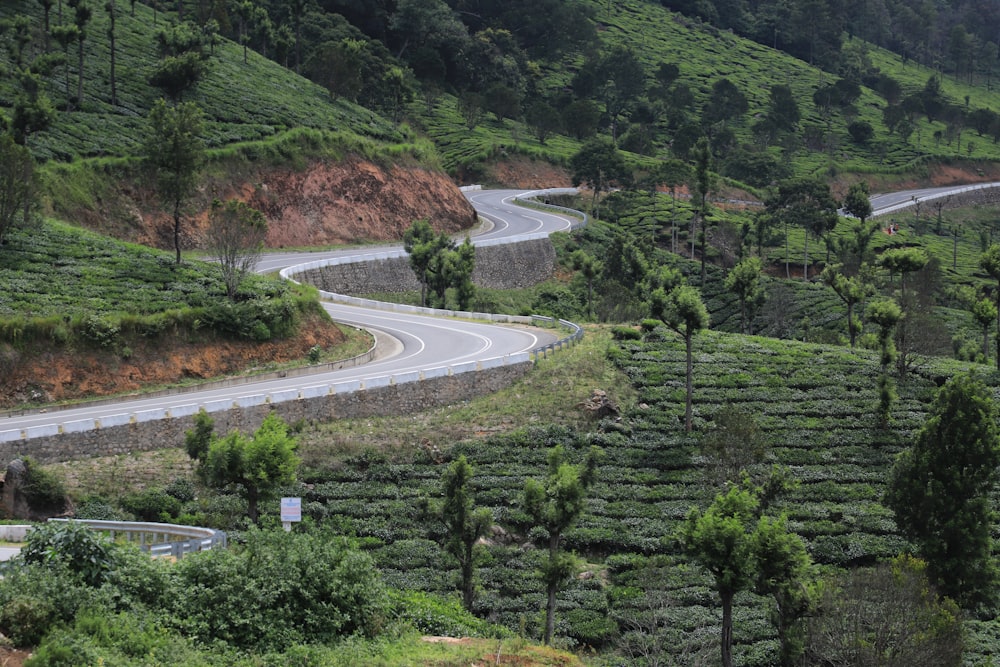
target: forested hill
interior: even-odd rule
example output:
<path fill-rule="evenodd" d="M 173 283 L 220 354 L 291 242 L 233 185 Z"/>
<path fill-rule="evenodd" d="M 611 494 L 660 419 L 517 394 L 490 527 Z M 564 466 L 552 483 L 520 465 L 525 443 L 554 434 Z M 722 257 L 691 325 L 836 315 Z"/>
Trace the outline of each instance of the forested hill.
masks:
<path fill-rule="evenodd" d="M 67 160 L 76 157 L 115 156 L 135 153 L 142 139 L 148 111 L 160 97 L 196 102 L 205 115 L 204 139 L 208 148 L 268 138 L 290 128 L 312 128 L 395 143 L 404 140 L 393 122 L 342 97 L 334 99 L 326 89 L 292 73 L 280 63 L 222 37 L 216 24 L 178 24 L 175 14 L 161 12 L 140 2 L 81 0 L 49 2 L 48 17 L 36 0 L 9 0 L 0 5 L 0 21 L 4 21 L 0 41 L 0 114 L 16 133 L 28 133 L 28 144 L 37 158 Z"/>
<path fill-rule="evenodd" d="M 12 0 L 0 6 L 4 22 L 0 111 L 40 158 L 130 154 L 135 150 L 147 111 L 159 96 L 197 102 L 206 114 L 209 146 L 265 139 L 293 126 L 319 128 L 395 142 L 408 141 L 404 120 L 436 141 L 452 174 L 478 176 L 484 164 L 511 149 L 563 165 L 590 136 L 608 136 L 640 166 L 648 157 L 689 159 L 699 137 L 709 139 L 718 172 L 754 187 L 796 174 L 909 172 L 930 159 L 1000 159 L 1000 95 L 991 89 L 996 67 L 996 4 L 955 0 L 939 3 L 802 1 L 782 4 L 767 0 L 506 0 L 295 0 L 147 0 Z"/>

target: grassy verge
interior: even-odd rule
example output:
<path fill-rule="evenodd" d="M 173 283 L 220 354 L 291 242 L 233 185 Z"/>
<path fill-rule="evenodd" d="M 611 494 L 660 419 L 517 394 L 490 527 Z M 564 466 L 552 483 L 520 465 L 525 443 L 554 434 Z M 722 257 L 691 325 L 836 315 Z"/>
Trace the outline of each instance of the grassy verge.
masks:
<path fill-rule="evenodd" d="M 581 406 L 595 389 L 605 390 L 619 405 L 630 405 L 633 393 L 626 378 L 609 363 L 606 352 L 611 342 L 610 327 L 585 326 L 585 336 L 578 345 L 540 360 L 535 370 L 519 382 L 499 392 L 460 404 L 437 408 L 410 415 L 339 420 L 326 424 L 310 424 L 300 437 L 300 452 L 307 467 L 325 467 L 368 450 L 375 450 L 391 457 L 409 458 L 421 447 L 448 448 L 453 442 L 501 433 L 534 424 L 558 424 L 573 428 L 586 429 L 594 422 Z"/>

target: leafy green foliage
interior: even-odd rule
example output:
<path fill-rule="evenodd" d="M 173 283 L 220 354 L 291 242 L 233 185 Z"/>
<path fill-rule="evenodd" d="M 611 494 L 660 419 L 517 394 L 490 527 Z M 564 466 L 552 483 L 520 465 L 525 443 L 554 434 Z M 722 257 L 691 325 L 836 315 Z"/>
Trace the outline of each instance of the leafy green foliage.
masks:
<path fill-rule="evenodd" d="M 917 544 L 921 555 L 927 562 L 929 576 L 941 592 L 965 607 L 987 604 L 996 597 L 997 570 L 991 556 L 990 524 L 994 515 L 989 503 L 989 493 L 995 483 L 1000 462 L 1000 436 L 997 431 L 996 410 L 990 390 L 974 375 L 952 377 L 937 394 L 927 419 L 912 448 L 904 451 L 894 467 L 886 502 L 894 511 L 901 529 Z"/>
<path fill-rule="evenodd" d="M 111 550 L 111 545 L 105 536 L 80 523 L 70 521 L 46 522 L 32 529 L 28 536 L 27 543 L 19 554 L 25 564 L 61 565 L 79 576 L 87 585 L 95 587 L 101 584 L 115 565 Z"/>
<path fill-rule="evenodd" d="M 176 597 L 174 613 L 184 631 L 207 641 L 221 640 L 235 647 L 277 650 L 299 643 L 312 642 L 328 643 L 352 634 L 375 635 L 385 619 L 388 608 L 385 591 L 369 556 L 350 548 L 346 541 L 329 535 L 250 531 L 245 546 L 239 549 L 215 550 L 184 559 L 176 565 L 179 589 L 185 593 Z"/>
<path fill-rule="evenodd" d="M 293 481 L 300 461 L 295 452 L 296 438 L 288 433 L 288 427 L 277 413 L 270 411 L 251 438 L 234 431 L 222 438 L 214 438 L 198 467 L 198 475 L 209 484 L 219 489 L 238 487 L 247 502 L 247 512 L 251 521 L 258 522 L 258 502 L 271 496 L 275 490 Z"/>

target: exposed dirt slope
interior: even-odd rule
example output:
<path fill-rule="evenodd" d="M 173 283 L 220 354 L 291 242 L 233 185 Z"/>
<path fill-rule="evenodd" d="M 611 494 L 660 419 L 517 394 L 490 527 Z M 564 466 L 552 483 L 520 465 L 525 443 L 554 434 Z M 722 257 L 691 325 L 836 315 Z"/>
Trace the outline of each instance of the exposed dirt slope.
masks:
<path fill-rule="evenodd" d="M 109 350 L 69 350 L 58 348 L 50 350 L 18 352 L 8 347 L 0 350 L 5 371 L 0 377 L 0 408 L 9 408 L 26 403 L 64 401 L 112 395 L 194 379 L 208 379 L 274 363 L 303 359 L 314 344 L 327 349 L 345 342 L 344 334 L 332 324 L 317 320 L 305 321 L 298 336 L 292 339 L 261 343 L 245 341 L 213 341 L 189 342 L 181 338 L 165 337 L 154 342 L 134 341 L 128 358 Z"/>

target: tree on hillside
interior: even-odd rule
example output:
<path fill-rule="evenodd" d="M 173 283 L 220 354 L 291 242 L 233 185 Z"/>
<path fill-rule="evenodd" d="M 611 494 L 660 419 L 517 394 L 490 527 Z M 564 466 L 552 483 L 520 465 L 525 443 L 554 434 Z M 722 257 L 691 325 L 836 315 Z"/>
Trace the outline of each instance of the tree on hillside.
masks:
<path fill-rule="evenodd" d="M 703 434 L 701 442 L 701 451 L 709 463 L 708 468 L 711 481 L 721 486 L 730 483 L 736 484 L 740 482 L 742 475 L 755 466 L 763 462 L 769 448 L 767 439 L 754 415 L 745 407 L 729 404 L 719 408 L 712 417 L 712 428 Z"/>
<path fill-rule="evenodd" d="M 434 279 L 434 272 L 441 272 L 443 262 L 440 257 L 444 252 L 455 248 L 454 242 L 444 233 L 436 234 L 427 220 L 422 219 L 413 222 L 409 228 L 404 232 L 404 249 L 409 257 L 409 263 L 421 285 L 421 307 L 427 306 L 427 291 Z"/>
<path fill-rule="evenodd" d="M 194 428 L 185 431 L 185 449 L 190 459 L 200 462 L 204 460 L 207 454 L 214 436 L 214 420 L 202 406 L 194 417 Z"/>
<path fill-rule="evenodd" d="M 888 371 L 889 366 L 896 360 L 896 350 L 893 338 L 893 332 L 902 315 L 902 311 L 896 302 L 889 298 L 883 298 L 869 303 L 865 312 L 866 318 L 878 327 L 878 338 L 880 350 L 880 376 L 878 381 L 879 403 L 876 413 L 880 427 L 888 426 L 891 414 L 891 407 L 896 398 L 895 385 Z"/>
<path fill-rule="evenodd" d="M 808 280 L 808 238 L 810 234 L 824 238 L 837 224 L 837 205 L 827 184 L 819 179 L 806 177 L 789 179 L 780 182 L 776 193 L 767 199 L 766 206 L 768 213 L 785 227 L 786 263 L 786 277 L 790 277 L 788 266 L 788 239 L 787 232 L 789 224 L 803 226 L 806 230 L 806 241 L 804 267 L 804 278 Z"/>
<path fill-rule="evenodd" d="M 677 188 L 691 181 L 691 169 L 685 162 L 675 159 L 667 159 L 662 161 L 656 166 L 653 176 L 657 184 L 661 184 L 670 190 L 671 198 L 671 251 L 677 253 L 678 231 L 676 224 L 676 210 Z"/>
<path fill-rule="evenodd" d="M 702 111 L 702 124 L 710 134 L 714 128 L 725 127 L 728 122 L 737 119 L 748 111 L 748 103 L 746 97 L 738 87 L 725 77 L 715 81 L 712 86 L 711 94 Z"/>
<path fill-rule="evenodd" d="M 950 599 L 941 599 L 927 579 L 925 563 L 908 555 L 903 555 L 871 568 L 851 568 L 836 575 L 823 586 L 814 611 L 808 621 L 804 664 L 838 667 L 909 667 L 919 665 L 930 667 L 957 667 L 962 664 L 963 642 L 963 621 L 961 611 Z"/>
<path fill-rule="evenodd" d="M 598 447 L 591 447 L 583 463 L 576 465 L 570 464 L 564 447 L 560 445 L 550 450 L 548 457 L 548 472 L 543 480 L 528 479 L 525 484 L 523 500 L 525 510 L 535 526 L 542 528 L 546 534 L 543 539 L 549 555 L 542 571 L 547 596 L 544 644 L 550 644 L 554 633 L 555 619 L 556 595 L 559 589 L 574 573 L 576 566 L 573 556 L 562 551 L 562 535 L 576 520 L 584 510 L 587 491 L 595 480 L 597 466 L 602 453 Z"/>
<path fill-rule="evenodd" d="M 458 561 L 461 572 L 461 585 L 463 604 L 467 610 L 471 612 L 475 598 L 475 567 L 482 557 L 478 543 L 493 524 L 493 516 L 488 508 L 474 508 L 471 483 L 474 471 L 463 454 L 446 469 L 442 477 L 442 490 L 444 498 L 439 515 L 445 527 L 445 550 Z"/>
<path fill-rule="evenodd" d="M 709 323 L 709 316 L 698 290 L 690 286 L 680 285 L 667 292 L 663 289 L 655 290 L 651 296 L 652 312 L 653 316 L 662 321 L 669 327 L 684 337 L 686 352 L 686 385 L 685 430 L 690 432 L 692 428 L 693 366 L 693 337 L 695 333 L 707 327 Z"/>
<path fill-rule="evenodd" d="M 571 263 L 574 270 L 580 272 L 586 283 L 587 289 L 587 310 L 588 316 L 593 316 L 593 290 L 594 282 L 601 273 L 603 269 L 603 265 L 600 261 L 582 249 L 578 249 L 571 256 Z"/>
<path fill-rule="evenodd" d="M 77 108 L 81 108 L 83 103 L 84 59 L 84 43 L 87 37 L 86 28 L 92 17 L 92 11 L 86 3 L 86 0 L 68 0 L 70 7 L 74 9 L 74 23 L 77 29 L 76 37 L 78 46 L 78 78 L 76 100 Z"/>
<path fill-rule="evenodd" d="M 194 191 L 204 159 L 204 147 L 201 139 L 202 123 L 202 113 L 196 104 L 189 102 L 170 107 L 161 98 L 150 111 L 143 150 L 145 167 L 154 177 L 160 201 L 171 210 L 174 224 L 173 234 L 177 265 L 181 263 L 181 219 L 184 205 Z"/>
<path fill-rule="evenodd" d="M 983 254 L 980 259 L 980 266 L 987 274 L 997 282 L 997 286 L 994 293 L 997 309 L 997 333 L 996 342 L 997 352 L 996 356 L 997 362 L 997 369 L 1000 370 L 1000 244 L 992 244 Z"/>
<path fill-rule="evenodd" d="M 253 523 L 258 523 L 258 506 L 260 501 L 269 498 L 275 490 L 294 481 L 300 460 L 295 453 L 297 445 L 296 438 L 289 434 L 287 424 L 274 412 L 270 412 L 251 438 L 234 431 L 222 438 L 214 438 L 198 468 L 198 473 L 206 483 L 218 489 L 237 488 L 246 501 L 248 516 Z"/>
<path fill-rule="evenodd" d="M 107 12 L 109 21 L 107 35 L 108 33 L 110 52 L 110 69 L 109 69 L 111 93 L 111 106 L 117 106 L 116 53 L 116 19 L 117 17 L 115 0 L 107 0 L 105 4 L 105 11 Z"/>
<path fill-rule="evenodd" d="M 896 359 L 898 372 L 900 379 L 904 377 L 909 365 L 912 341 L 908 334 L 912 333 L 906 325 L 907 321 L 913 321 L 916 307 L 915 301 L 906 291 L 906 275 L 922 270 L 928 263 L 929 259 L 925 251 L 918 248 L 894 248 L 884 252 L 879 259 L 879 264 L 888 270 L 891 276 L 898 273 L 900 277 L 900 297 L 898 303 L 902 313 L 903 324 L 897 328 L 896 339 L 898 354 Z"/>
<path fill-rule="evenodd" d="M 929 576 L 942 593 L 968 609 L 990 604 L 997 596 L 998 570 L 992 555 L 991 527 L 997 519 L 990 497 L 1000 476 L 1000 434 L 992 391 L 974 374 L 954 376 L 939 390 L 914 444 L 899 455 L 893 469 L 886 500 L 904 534 L 916 543 L 919 553 L 927 562 Z"/>
<path fill-rule="evenodd" d="M 997 306 L 987 298 L 983 298 L 975 301 L 970 309 L 974 319 L 980 327 L 982 331 L 982 352 L 985 363 L 989 363 L 990 356 L 989 347 L 989 332 L 991 327 L 995 324 L 997 317 Z"/>
<path fill-rule="evenodd" d="M 212 203 L 209 215 L 209 222 L 205 236 L 206 245 L 219 265 L 229 298 L 235 301 L 239 286 L 246 275 L 252 272 L 261 255 L 268 230 L 267 222 L 262 212 L 241 201 L 233 199 L 222 202 L 216 199 Z"/>
<path fill-rule="evenodd" d="M 539 100 L 531 104 L 528 108 L 525 114 L 525 120 L 531 126 L 539 143 L 544 144 L 549 136 L 560 129 L 561 125 L 558 111 L 547 102 Z"/>
<path fill-rule="evenodd" d="M 773 518 L 760 516 L 760 490 L 732 484 L 727 491 L 719 494 L 704 512 L 692 508 L 678 533 L 682 551 L 712 574 L 723 609 L 720 648 L 723 667 L 732 667 L 733 622 L 732 611 L 735 593 L 753 588 L 758 594 L 771 596 L 776 602 L 775 624 L 781 643 L 781 665 L 794 665 L 802 650 L 801 622 L 810 602 L 807 582 L 810 578 L 811 563 L 801 539 L 788 531 L 786 517 Z"/>
<path fill-rule="evenodd" d="M 9 231 L 19 226 L 28 224 L 37 200 L 37 180 L 35 163 L 28 149 L 17 144 L 10 134 L 0 134 L 0 245 L 4 243 L 4 238 Z"/>
<path fill-rule="evenodd" d="M 593 192 L 591 207 L 591 213 L 598 218 L 597 201 L 600 193 L 609 188 L 615 183 L 621 183 L 627 180 L 628 172 L 623 158 L 612 141 L 602 137 L 593 137 L 585 142 L 578 151 L 570 160 L 571 177 L 574 187 L 584 184 L 591 188 Z"/>
<path fill-rule="evenodd" d="M 872 206 L 870 200 L 870 192 L 867 182 L 860 181 L 851 185 L 845 198 L 843 204 L 844 211 L 849 215 L 859 219 L 863 225 L 872 212 Z"/>
<path fill-rule="evenodd" d="M 695 214 L 692 218 L 692 233 L 696 224 L 698 225 L 698 237 L 701 250 L 701 263 L 700 284 L 704 287 L 706 278 L 707 232 L 709 208 L 709 196 L 716 186 L 716 179 L 711 169 L 712 165 L 712 155 L 710 146 L 707 138 L 702 137 L 697 140 L 692 152 L 694 164 L 691 182 L 695 207 Z M 692 248 L 692 259 L 694 255 L 693 249 L 694 236 L 693 232 L 691 236 Z"/>
<path fill-rule="evenodd" d="M 854 307 L 873 292 L 873 288 L 865 283 L 858 277 L 849 277 L 842 273 L 839 265 L 827 265 L 821 275 L 821 280 L 832 288 L 837 295 L 844 303 L 847 309 L 847 321 L 850 345 L 853 349 L 856 343 L 857 335 L 862 330 L 862 324 L 854 315 Z"/>
<path fill-rule="evenodd" d="M 736 295 L 740 305 L 740 329 L 743 334 L 752 334 L 752 325 L 753 309 L 762 291 L 760 283 L 762 264 L 760 258 L 752 257 L 741 261 L 728 273 L 725 279 L 725 288 Z"/>
<path fill-rule="evenodd" d="M 680 530 L 679 538 L 682 550 L 710 573 L 714 579 L 716 591 L 722 604 L 721 647 L 721 663 L 723 667 L 732 667 L 733 622 L 732 617 L 732 607 L 735 594 L 750 587 L 756 568 L 751 527 L 757 511 L 757 500 L 752 494 L 734 484 L 726 493 L 717 495 L 711 505 L 703 512 L 692 509 Z"/>

